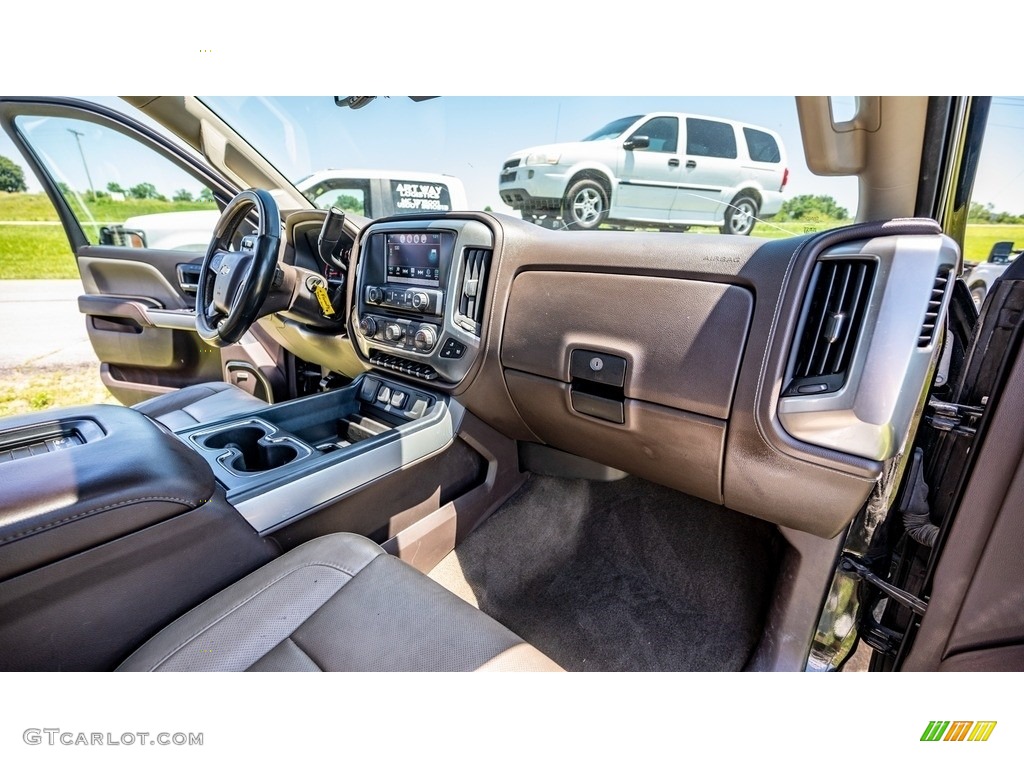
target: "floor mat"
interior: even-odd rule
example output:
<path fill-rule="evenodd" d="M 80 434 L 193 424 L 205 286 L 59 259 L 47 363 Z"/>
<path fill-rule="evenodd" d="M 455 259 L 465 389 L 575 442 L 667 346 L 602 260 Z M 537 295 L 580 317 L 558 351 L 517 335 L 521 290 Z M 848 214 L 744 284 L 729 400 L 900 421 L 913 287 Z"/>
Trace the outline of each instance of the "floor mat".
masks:
<path fill-rule="evenodd" d="M 568 669 L 598 671 L 627 670 L 644 671 L 741 670 L 757 641 L 775 582 L 777 541 L 774 526 L 634 477 L 608 483 L 534 476 L 518 493 L 430 573 L 431 577 L 484 610 Z"/>

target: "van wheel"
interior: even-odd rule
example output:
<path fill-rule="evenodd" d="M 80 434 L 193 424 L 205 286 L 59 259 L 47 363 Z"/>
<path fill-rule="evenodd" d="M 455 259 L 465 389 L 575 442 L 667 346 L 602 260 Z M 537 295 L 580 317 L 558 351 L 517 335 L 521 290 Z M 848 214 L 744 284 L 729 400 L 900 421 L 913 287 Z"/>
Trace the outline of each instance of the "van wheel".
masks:
<path fill-rule="evenodd" d="M 727 209 L 725 215 L 724 226 L 720 227 L 720 232 L 724 234 L 743 235 L 750 235 L 757 220 L 758 208 L 757 202 L 749 196 L 742 195 L 735 198 Z"/>
<path fill-rule="evenodd" d="M 986 289 L 984 285 L 979 283 L 971 288 L 971 295 L 976 308 L 980 311 L 986 296 Z"/>
<path fill-rule="evenodd" d="M 594 230 L 607 218 L 608 210 L 608 197 L 602 185 L 593 179 L 581 179 L 571 186 L 565 198 L 565 221 L 570 229 L 585 230 Z"/>

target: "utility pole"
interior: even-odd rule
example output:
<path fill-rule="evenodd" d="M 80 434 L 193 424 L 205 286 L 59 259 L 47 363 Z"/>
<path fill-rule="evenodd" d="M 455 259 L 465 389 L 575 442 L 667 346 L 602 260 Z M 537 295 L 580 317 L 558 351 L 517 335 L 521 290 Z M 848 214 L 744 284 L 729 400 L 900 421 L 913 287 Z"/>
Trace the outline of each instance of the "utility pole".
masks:
<path fill-rule="evenodd" d="M 84 134 L 84 133 L 71 128 L 66 129 L 74 135 L 83 164 L 85 171 L 89 187 L 91 199 L 95 203 L 96 197 L 90 174 L 82 148 L 80 139 Z"/>

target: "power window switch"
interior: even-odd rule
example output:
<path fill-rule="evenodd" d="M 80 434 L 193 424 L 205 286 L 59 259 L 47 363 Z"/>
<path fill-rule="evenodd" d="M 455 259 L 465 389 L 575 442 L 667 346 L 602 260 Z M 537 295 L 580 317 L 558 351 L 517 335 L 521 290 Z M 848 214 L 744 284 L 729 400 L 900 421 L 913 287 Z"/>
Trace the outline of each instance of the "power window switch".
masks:
<path fill-rule="evenodd" d="M 396 408 L 403 408 L 407 399 L 407 393 L 396 389 L 391 396 L 390 404 Z"/>

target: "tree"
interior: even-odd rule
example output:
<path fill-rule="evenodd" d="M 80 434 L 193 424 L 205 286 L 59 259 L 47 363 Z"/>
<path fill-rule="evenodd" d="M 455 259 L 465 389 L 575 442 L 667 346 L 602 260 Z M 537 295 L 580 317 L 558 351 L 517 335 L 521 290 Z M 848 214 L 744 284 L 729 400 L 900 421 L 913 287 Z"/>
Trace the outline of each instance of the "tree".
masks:
<path fill-rule="evenodd" d="M 969 206 L 968 220 L 973 221 L 988 221 L 988 211 L 984 205 L 976 201 L 972 201 Z"/>
<path fill-rule="evenodd" d="M 209 188 L 204 188 L 198 196 L 197 200 L 201 202 L 214 202 L 214 197 L 212 192 Z"/>
<path fill-rule="evenodd" d="M 27 191 L 22 168 L 11 160 L 3 156 L 0 156 L 0 191 L 13 193 Z"/>
<path fill-rule="evenodd" d="M 989 223 L 1008 224 L 1020 224 L 1024 219 L 1024 215 L 1015 215 L 1005 211 L 996 213 L 994 203 L 982 204 L 976 201 L 972 201 L 969 206 L 968 213 L 968 221 L 974 223 L 991 224 Z"/>
<path fill-rule="evenodd" d="M 847 209 L 839 206 L 830 195 L 799 195 L 784 202 L 777 219 L 784 220 L 820 221 L 833 220 L 844 220 L 850 218 Z"/>
<path fill-rule="evenodd" d="M 142 200 L 151 199 L 159 199 L 159 195 L 154 185 L 150 183 L 140 183 L 129 188 L 129 193 L 131 197 Z"/>
<path fill-rule="evenodd" d="M 185 189 L 179 189 L 174 192 L 172 199 L 175 202 L 193 202 L 193 197 L 192 193 Z"/>
<path fill-rule="evenodd" d="M 119 194 L 127 196 L 127 191 L 119 184 L 115 182 L 109 182 L 106 186 L 107 191 L 113 194 Z"/>
<path fill-rule="evenodd" d="M 364 215 L 365 211 L 362 201 L 352 195 L 340 194 L 336 198 L 333 204 L 336 207 L 347 212 L 354 213 L 358 215 Z"/>

